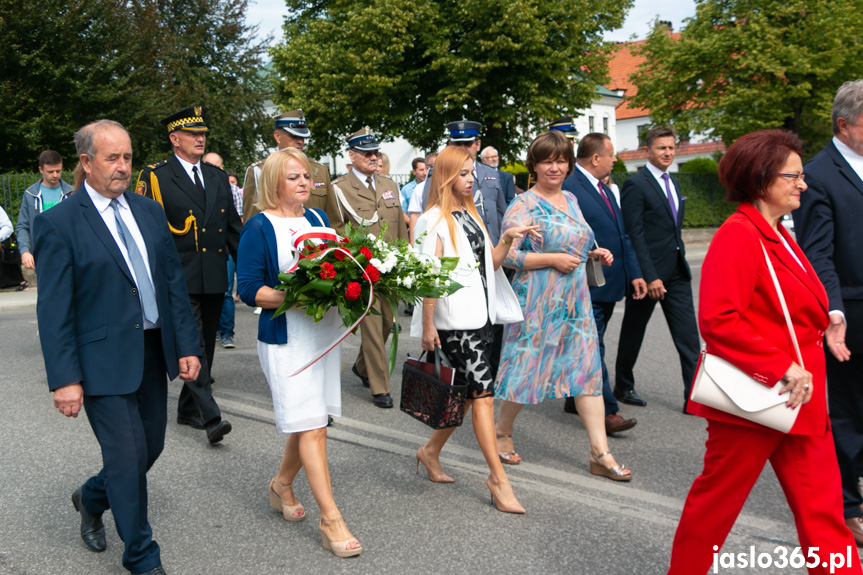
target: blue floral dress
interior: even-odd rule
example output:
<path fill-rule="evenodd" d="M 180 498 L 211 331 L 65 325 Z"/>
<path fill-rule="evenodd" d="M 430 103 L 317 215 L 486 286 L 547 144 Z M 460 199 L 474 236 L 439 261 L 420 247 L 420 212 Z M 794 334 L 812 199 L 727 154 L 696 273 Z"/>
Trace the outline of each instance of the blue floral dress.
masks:
<path fill-rule="evenodd" d="M 505 326 L 495 397 L 522 404 L 538 403 L 547 398 L 560 398 L 585 394 L 599 396 L 602 392 L 602 379 L 596 327 L 593 317 L 585 265 L 580 265 L 571 273 L 565 274 L 552 267 L 528 271 L 523 269 L 527 253 L 568 253 L 586 260 L 594 241 L 594 234 L 584 219 L 573 194 L 564 192 L 567 202 L 566 210 L 559 209 L 534 192 L 528 191 L 515 198 L 505 214 L 502 231 L 515 226 L 538 225 L 542 240 L 529 237 L 514 241 L 505 263 L 517 269 L 512 285 L 523 309 L 525 321 Z"/>

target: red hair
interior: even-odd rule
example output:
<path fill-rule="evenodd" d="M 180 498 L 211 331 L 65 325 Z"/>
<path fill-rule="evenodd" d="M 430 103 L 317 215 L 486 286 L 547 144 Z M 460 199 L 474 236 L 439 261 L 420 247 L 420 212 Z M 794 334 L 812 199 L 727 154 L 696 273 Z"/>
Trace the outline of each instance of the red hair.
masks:
<path fill-rule="evenodd" d="M 727 190 L 726 201 L 735 202 L 762 200 L 766 198 L 768 185 L 776 178 L 776 174 L 782 169 L 792 152 L 802 157 L 803 152 L 802 143 L 796 134 L 786 130 L 771 129 L 757 131 L 744 135 L 732 144 L 719 162 L 718 169 L 719 180 Z"/>

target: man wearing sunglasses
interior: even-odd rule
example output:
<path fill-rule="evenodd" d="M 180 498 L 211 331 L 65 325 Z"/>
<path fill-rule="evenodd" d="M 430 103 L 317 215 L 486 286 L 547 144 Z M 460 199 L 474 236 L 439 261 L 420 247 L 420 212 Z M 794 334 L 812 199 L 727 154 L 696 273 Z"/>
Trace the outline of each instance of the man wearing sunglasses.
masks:
<path fill-rule="evenodd" d="M 380 144 L 371 129 L 366 127 L 348 137 L 348 154 L 352 166 L 349 172 L 333 181 L 333 196 L 328 198 L 326 210 L 331 225 L 338 233 L 343 234 L 346 222 L 350 222 L 353 227 L 364 226 L 368 232 L 378 237 L 381 233 L 381 224 L 385 222 L 388 227 L 383 239 L 391 242 L 401 239 L 408 239 L 407 229 L 404 223 L 397 184 L 391 179 L 376 174 L 381 160 Z M 390 377 L 385 344 L 393 326 L 394 319 L 388 303 L 374 305 L 380 315 L 368 314 L 361 324 L 361 349 L 352 370 L 360 379 L 364 386 L 370 388 L 374 405 L 381 408 L 392 408 L 393 403 L 390 393 Z"/>

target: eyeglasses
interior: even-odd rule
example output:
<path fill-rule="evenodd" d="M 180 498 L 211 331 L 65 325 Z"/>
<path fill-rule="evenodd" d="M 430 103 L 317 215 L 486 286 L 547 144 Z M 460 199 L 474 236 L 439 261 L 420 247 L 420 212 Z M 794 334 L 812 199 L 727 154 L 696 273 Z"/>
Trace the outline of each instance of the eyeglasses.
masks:
<path fill-rule="evenodd" d="M 800 182 L 804 182 L 805 178 L 805 173 L 776 173 L 777 176 L 785 177 L 793 179 L 795 184 Z"/>
<path fill-rule="evenodd" d="M 379 150 L 373 151 L 365 151 L 355 150 L 355 152 L 364 157 L 368 157 L 372 156 L 381 157 L 381 153 Z"/>

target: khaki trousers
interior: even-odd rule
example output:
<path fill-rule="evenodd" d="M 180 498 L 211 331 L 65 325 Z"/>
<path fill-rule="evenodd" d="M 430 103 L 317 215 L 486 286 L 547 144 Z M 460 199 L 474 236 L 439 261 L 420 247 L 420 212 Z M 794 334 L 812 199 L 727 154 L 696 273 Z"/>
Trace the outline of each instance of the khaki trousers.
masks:
<path fill-rule="evenodd" d="M 393 317 L 389 302 L 380 300 L 372 307 L 383 315 L 374 315 L 370 312 L 360 325 L 361 331 L 361 347 L 354 366 L 360 374 L 369 379 L 371 395 L 390 393 L 390 381 L 388 365 L 388 351 L 386 343 L 391 331 L 393 323 Z"/>

